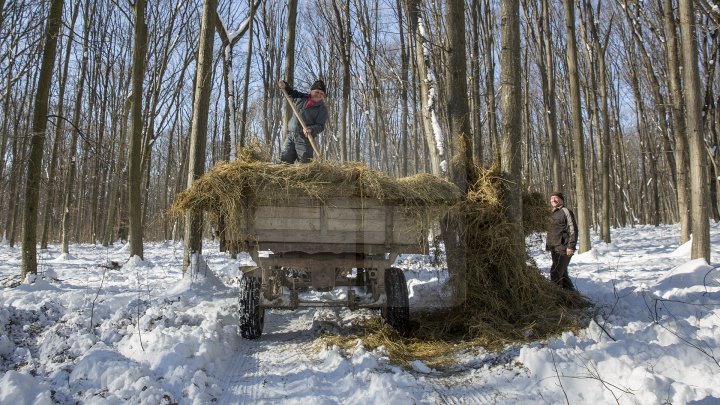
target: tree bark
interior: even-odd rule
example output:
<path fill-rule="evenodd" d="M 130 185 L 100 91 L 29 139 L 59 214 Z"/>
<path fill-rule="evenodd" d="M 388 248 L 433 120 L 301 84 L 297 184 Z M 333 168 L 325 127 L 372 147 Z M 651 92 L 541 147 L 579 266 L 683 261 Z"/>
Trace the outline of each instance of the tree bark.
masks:
<path fill-rule="evenodd" d="M 252 59 L 253 43 L 253 24 L 255 11 L 254 0 L 249 0 L 250 7 L 248 28 L 249 30 L 248 43 L 243 93 L 243 100 L 240 124 L 240 147 L 245 146 L 247 142 L 247 128 L 248 130 L 247 116 L 250 75 Z"/>
<path fill-rule="evenodd" d="M 53 0 L 48 15 L 42 61 L 35 99 L 32 124 L 31 147 L 28 164 L 24 210 L 22 266 L 21 276 L 24 280 L 28 274 L 37 274 L 37 227 L 39 196 L 39 190 L 42 168 L 42 162 L 50 91 L 57 47 L 57 39 L 62 18 L 63 0 Z"/>
<path fill-rule="evenodd" d="M 522 228 L 522 104 L 521 71 L 519 13 L 519 0 L 502 0 L 501 5 L 501 83 L 502 117 L 501 170 L 510 183 L 506 185 L 504 201 L 507 208 L 506 215 L 511 222 Z M 516 243 L 522 242 L 522 232 L 518 236 Z"/>
<path fill-rule="evenodd" d="M 141 199 L 142 181 L 143 174 L 142 165 L 143 121 L 142 110 L 144 71 L 147 48 L 147 27 L 145 22 L 146 0 L 136 0 L 134 10 L 135 14 L 132 80 L 131 131 L 128 152 L 128 199 L 129 219 L 130 257 L 137 256 L 143 259 L 143 231 Z"/>
<path fill-rule="evenodd" d="M 481 86 L 480 75 L 480 33 L 481 13 L 479 0 L 472 0 L 470 5 L 471 9 L 471 63 L 470 98 L 472 102 L 471 114 L 473 145 L 473 159 L 476 164 L 482 164 L 483 160 L 483 153 L 482 126 L 480 118 L 481 105 L 480 84 Z"/>
<path fill-rule="evenodd" d="M 486 74 L 486 88 L 487 108 L 488 126 L 490 142 L 492 147 L 492 161 L 496 161 L 500 159 L 500 147 L 498 139 L 497 118 L 496 110 L 495 81 L 495 59 L 493 54 L 495 33 L 493 25 L 494 17 L 489 0 L 484 0 L 484 22 L 482 26 L 484 31 L 485 49 L 484 57 L 487 71 Z"/>
<path fill-rule="evenodd" d="M 544 34 L 543 45 L 545 62 L 542 76 L 546 84 L 543 94 L 545 109 L 544 120 L 550 143 L 552 183 L 554 190 L 561 190 L 565 189 L 563 170 L 557 125 L 557 111 L 555 102 L 556 98 L 555 89 L 555 73 L 552 42 L 552 33 L 550 23 L 550 11 L 548 5 L 548 0 L 541 0 L 542 4 L 541 6 L 542 24 Z"/>
<path fill-rule="evenodd" d="M 602 240 L 606 243 L 611 243 L 610 224 L 610 160 L 611 149 L 607 87 L 607 72 L 605 56 L 609 37 L 609 31 L 606 37 L 604 43 L 601 43 L 597 29 L 598 24 L 594 14 L 593 5 L 587 1 L 583 2 L 588 22 L 587 26 L 589 31 L 591 44 L 599 78 L 599 86 L 598 91 L 600 100 L 600 109 L 598 118 L 602 119 L 602 123 L 598 127 L 600 134 L 601 143 L 600 172 L 601 184 L 600 201 L 601 199 L 600 231 Z M 608 30 L 612 29 L 612 19 Z"/>
<path fill-rule="evenodd" d="M 690 168 L 690 181 L 692 238 L 691 259 L 704 258 L 707 263 L 711 263 L 710 250 L 707 169 L 707 156 L 704 145 L 702 111 L 702 104 L 698 63 L 698 50 L 693 0 L 678 0 L 679 16 L 682 41 L 682 71 L 684 82 L 684 94 L 686 102 L 686 118 L 689 150 Z"/>
<path fill-rule="evenodd" d="M 65 52 L 62 74 L 60 80 L 59 94 L 55 132 L 49 166 L 49 172 L 48 179 L 55 179 L 57 170 L 58 150 L 63 134 L 65 121 L 64 118 L 64 98 L 70 60 L 71 51 L 75 33 L 74 27 L 79 11 L 80 1 L 77 1 L 72 13 L 69 31 L 68 43 Z M 47 191 L 43 212 L 43 224 L 40 249 L 48 249 L 49 230 L 51 221 L 51 209 L 54 198 L 55 188 L 55 184 L 49 184 Z"/>
<path fill-rule="evenodd" d="M 285 54 L 285 80 L 293 86 L 295 86 L 294 82 L 295 62 L 295 48 L 296 36 L 297 14 L 298 0 L 288 0 L 288 17 L 287 32 Z M 290 105 L 285 105 L 283 116 L 283 143 L 286 136 L 287 136 L 287 125 L 292 115 L 292 111 Z"/>
<path fill-rule="evenodd" d="M 567 34 L 567 59 L 569 80 L 572 122 L 572 133 L 575 168 L 577 205 L 577 219 L 579 231 L 579 252 L 582 253 L 590 250 L 590 219 L 588 201 L 585 161 L 584 140 L 581 105 L 581 100 L 577 62 L 577 47 L 575 31 L 575 13 L 573 0 L 563 0 L 565 11 Z"/>
<path fill-rule="evenodd" d="M 69 167 L 66 176 L 63 207 L 62 214 L 62 253 L 69 254 L 69 248 L 71 207 L 73 204 L 73 197 L 76 173 L 77 169 L 77 146 L 80 129 L 80 120 L 82 109 L 83 96 L 88 64 L 88 54 L 90 26 L 92 21 L 92 17 L 88 18 L 90 5 L 86 0 L 83 22 L 85 26 L 83 32 L 83 45 L 81 65 L 79 75 L 72 122 L 73 127 L 70 148 Z"/>
<path fill-rule="evenodd" d="M 441 176 L 440 158 L 441 154 L 439 151 L 432 122 L 433 106 L 430 99 L 430 87 L 432 83 L 429 76 L 429 68 L 425 53 L 427 45 L 426 40 L 423 35 L 425 28 L 420 25 L 420 17 L 419 0 L 406 0 L 408 7 L 409 24 L 414 35 L 417 72 L 419 77 L 420 99 L 423 126 L 427 145 L 429 149 L 429 153 L 432 175 Z"/>
<path fill-rule="evenodd" d="M 192 125 L 191 130 L 189 153 L 189 170 L 187 178 L 187 188 L 191 187 L 193 182 L 205 172 L 205 157 L 207 138 L 208 114 L 212 85 L 211 80 L 213 64 L 214 24 L 214 17 L 217 7 L 217 0 L 204 0 L 203 14 L 200 33 L 194 96 Z M 192 254 L 202 254 L 203 212 L 189 212 L 185 218 L 184 256 L 183 271 L 188 271 Z"/>

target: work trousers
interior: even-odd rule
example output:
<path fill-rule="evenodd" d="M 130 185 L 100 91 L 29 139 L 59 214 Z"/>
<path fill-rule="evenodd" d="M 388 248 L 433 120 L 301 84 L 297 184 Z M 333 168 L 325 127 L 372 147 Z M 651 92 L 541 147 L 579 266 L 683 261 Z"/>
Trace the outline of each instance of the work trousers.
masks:
<path fill-rule="evenodd" d="M 281 154 L 281 161 L 290 164 L 300 161 L 302 163 L 307 163 L 311 161 L 313 157 L 313 149 L 308 139 L 302 133 L 292 132 L 288 132 Z"/>
<path fill-rule="evenodd" d="M 551 252 L 552 260 L 552 264 L 550 272 L 552 282 L 565 289 L 570 290 L 576 290 L 568 274 L 568 267 L 571 257 L 563 253 L 558 253 L 553 250 Z"/>

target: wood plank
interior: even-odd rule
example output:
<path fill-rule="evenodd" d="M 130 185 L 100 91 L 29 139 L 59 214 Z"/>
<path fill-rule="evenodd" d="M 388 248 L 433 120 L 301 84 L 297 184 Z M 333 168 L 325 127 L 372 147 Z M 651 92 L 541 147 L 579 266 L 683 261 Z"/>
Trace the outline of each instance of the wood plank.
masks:
<path fill-rule="evenodd" d="M 322 235 L 319 230 L 303 230 L 303 232 L 272 229 L 260 229 L 256 228 L 256 233 L 253 238 L 260 244 L 267 242 L 292 242 L 315 243 L 326 243 L 361 244 L 365 243 L 372 244 L 384 244 L 385 240 L 385 232 L 346 232 L 328 231 L 326 235 Z"/>
<path fill-rule="evenodd" d="M 329 243 L 325 244 L 309 243 L 293 243 L 269 242 L 259 246 L 261 250 L 269 250 L 276 254 L 286 252 L 321 253 L 363 253 L 369 255 L 376 255 L 388 253 L 390 251 L 401 253 L 425 253 L 419 244 L 405 245 L 392 245 L 389 250 L 384 244 L 337 244 Z M 260 258 L 261 262 L 268 259 Z"/>
<path fill-rule="evenodd" d="M 256 208 L 254 214 L 256 218 L 295 218 L 318 219 L 320 218 L 320 206 L 312 207 L 304 207 L 294 206 L 290 207 L 286 206 L 275 207 L 261 206 Z"/>
<path fill-rule="evenodd" d="M 338 207 L 326 207 L 325 209 L 329 219 L 359 220 L 380 220 L 384 221 L 385 217 L 385 208 L 354 208 L 346 207 L 342 208 Z"/>
<path fill-rule="evenodd" d="M 332 219 L 328 221 L 327 227 L 328 231 L 360 232 L 363 231 L 384 232 L 385 226 L 385 220 L 366 220 L 364 221 L 354 220 Z"/>
<path fill-rule="evenodd" d="M 256 217 L 255 222 L 255 227 L 256 233 L 265 230 L 291 230 L 295 231 L 299 230 L 306 231 L 311 231 L 320 230 L 320 219 L 291 218 Z"/>

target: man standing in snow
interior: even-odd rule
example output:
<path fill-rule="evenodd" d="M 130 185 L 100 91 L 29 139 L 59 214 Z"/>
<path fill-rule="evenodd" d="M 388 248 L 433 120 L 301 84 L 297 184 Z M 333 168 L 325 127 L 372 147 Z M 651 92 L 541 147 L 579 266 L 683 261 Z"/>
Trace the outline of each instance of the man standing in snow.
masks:
<path fill-rule="evenodd" d="M 314 82 L 310 89 L 310 93 L 303 93 L 292 89 L 287 82 L 280 80 L 278 83 L 278 87 L 289 95 L 292 99 L 306 126 L 304 130 L 295 114 L 292 116 L 288 124 L 288 133 L 281 154 L 281 161 L 287 163 L 291 164 L 298 160 L 303 163 L 308 163 L 313 157 L 313 149 L 309 141 L 308 136 L 316 136 L 323 131 L 328 114 L 324 101 L 326 90 L 325 84 L 321 79 Z"/>
<path fill-rule="evenodd" d="M 551 251 L 552 265 L 550 273 L 552 282 L 565 289 L 573 291 L 575 290 L 574 286 L 569 277 L 567 268 L 576 248 L 578 233 L 578 229 L 573 212 L 564 205 L 564 195 L 560 192 L 554 192 L 550 198 L 550 203 L 552 207 L 551 220 L 547 233 L 546 250 Z"/>

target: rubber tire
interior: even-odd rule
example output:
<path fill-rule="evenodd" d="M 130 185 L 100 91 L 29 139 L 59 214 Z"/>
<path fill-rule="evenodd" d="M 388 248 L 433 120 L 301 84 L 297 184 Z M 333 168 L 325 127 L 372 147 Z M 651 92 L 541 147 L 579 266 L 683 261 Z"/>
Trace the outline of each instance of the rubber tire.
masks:
<path fill-rule="evenodd" d="M 246 275 L 241 279 L 239 298 L 239 323 L 240 333 L 243 338 L 250 339 L 256 339 L 261 336 L 264 324 L 264 308 L 260 308 L 260 288 L 261 282 L 259 278 Z"/>
<path fill-rule="evenodd" d="M 409 302 L 407 285 L 405 276 L 402 270 L 397 268 L 389 268 L 385 270 L 385 286 L 387 301 L 386 306 L 382 312 L 383 317 L 388 324 L 402 334 L 407 333 L 409 326 Z"/>

